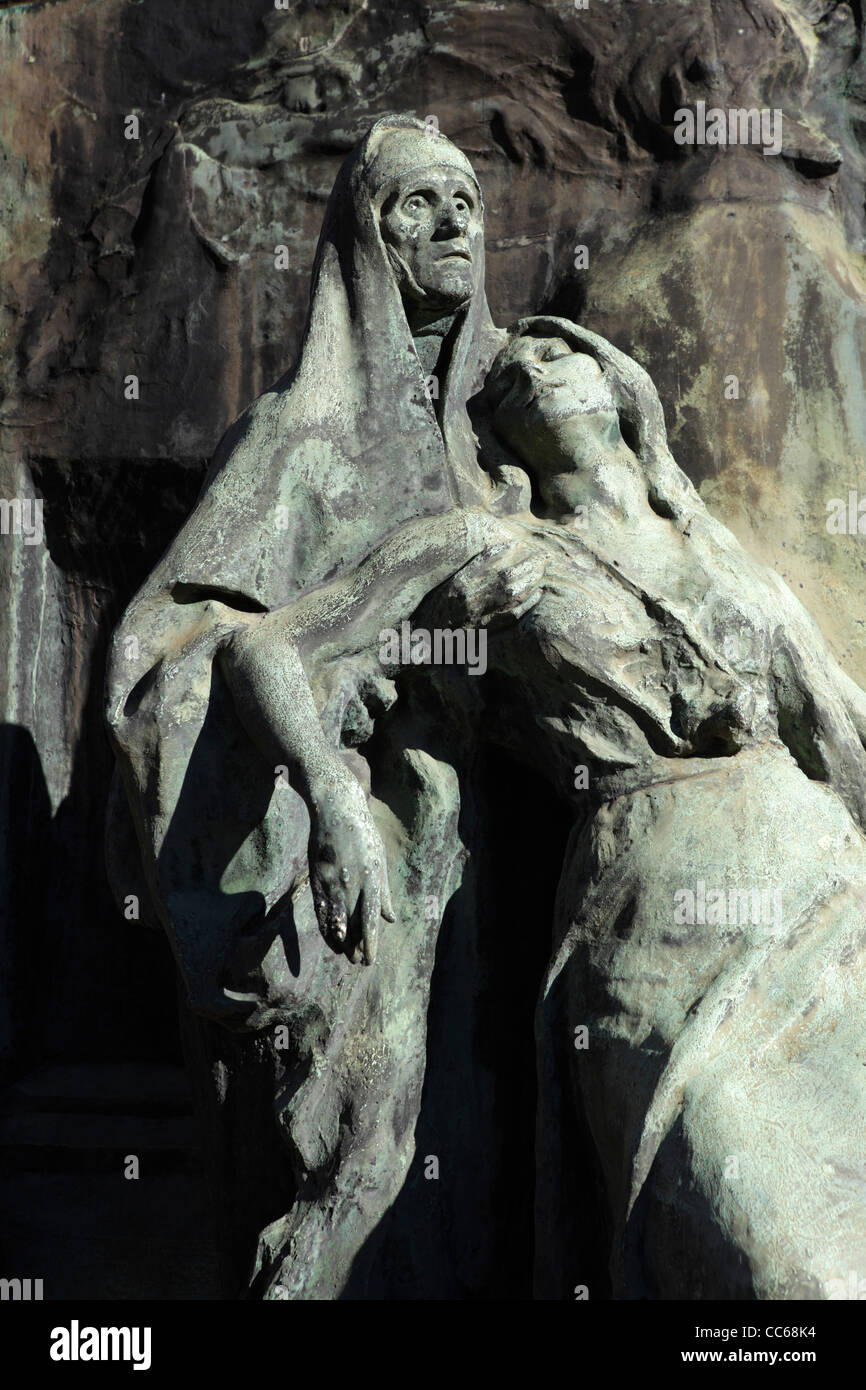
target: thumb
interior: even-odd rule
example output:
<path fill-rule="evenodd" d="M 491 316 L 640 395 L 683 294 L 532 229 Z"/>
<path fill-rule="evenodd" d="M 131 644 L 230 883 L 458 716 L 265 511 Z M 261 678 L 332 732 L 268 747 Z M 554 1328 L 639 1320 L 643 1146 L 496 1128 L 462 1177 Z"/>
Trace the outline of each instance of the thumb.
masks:
<path fill-rule="evenodd" d="M 380 910 L 381 914 L 388 922 L 396 922 L 396 915 L 392 903 L 389 884 L 387 864 L 383 864 L 381 872 L 381 901 Z"/>

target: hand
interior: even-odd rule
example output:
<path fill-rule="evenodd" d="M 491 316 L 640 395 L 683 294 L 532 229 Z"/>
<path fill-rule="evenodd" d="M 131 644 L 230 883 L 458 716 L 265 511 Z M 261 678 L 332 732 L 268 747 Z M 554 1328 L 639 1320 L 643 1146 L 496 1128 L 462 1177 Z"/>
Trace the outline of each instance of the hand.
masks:
<path fill-rule="evenodd" d="M 484 627 L 499 625 L 504 621 L 516 621 L 541 598 L 547 558 L 525 542 L 512 541 L 489 547 L 467 564 L 431 598 L 437 615 L 445 621 L 434 624 L 440 626 L 473 626 Z M 425 608 L 425 623 L 432 616 Z"/>
<path fill-rule="evenodd" d="M 379 916 L 392 923 L 395 919 L 390 895 L 384 846 L 369 811 L 364 793 L 356 779 L 339 761 L 311 789 L 311 825 L 308 852 L 311 885 L 318 926 L 326 943 L 336 954 L 345 954 L 352 963 L 372 964 L 376 957 Z"/>

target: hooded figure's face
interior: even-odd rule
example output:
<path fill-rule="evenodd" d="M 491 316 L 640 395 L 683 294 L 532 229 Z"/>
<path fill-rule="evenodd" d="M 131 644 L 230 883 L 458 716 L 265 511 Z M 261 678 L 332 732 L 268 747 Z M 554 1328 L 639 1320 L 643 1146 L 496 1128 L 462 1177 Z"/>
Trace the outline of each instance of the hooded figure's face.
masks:
<path fill-rule="evenodd" d="M 382 204 L 380 228 L 404 303 L 452 314 L 469 300 L 473 292 L 475 265 L 482 245 L 483 227 L 480 199 L 473 182 L 452 165 L 442 164 L 414 170 L 396 180 Z"/>

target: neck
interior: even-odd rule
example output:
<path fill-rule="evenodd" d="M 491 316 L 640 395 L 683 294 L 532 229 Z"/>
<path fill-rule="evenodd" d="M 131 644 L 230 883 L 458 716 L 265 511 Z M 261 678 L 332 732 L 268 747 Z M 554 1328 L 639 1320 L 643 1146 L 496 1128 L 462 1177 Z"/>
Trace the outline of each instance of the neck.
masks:
<path fill-rule="evenodd" d="M 420 305 L 410 313 L 407 308 L 407 316 L 415 347 L 426 379 L 434 375 L 444 375 L 439 369 L 439 361 L 443 342 L 453 326 L 456 315 L 452 313 L 442 314 L 441 310 L 424 309 Z M 439 381 L 439 392 L 445 383 Z"/>
<path fill-rule="evenodd" d="M 611 451 L 599 456 L 597 462 L 577 473 L 572 469 L 546 477 L 541 488 L 542 496 L 549 515 L 566 524 L 581 516 L 585 517 L 588 531 L 613 524 L 621 528 L 624 523 L 629 530 L 636 529 L 644 523 L 649 510 L 646 484 L 630 451 L 623 446 L 621 450 Z"/>
<path fill-rule="evenodd" d="M 443 337 L 448 331 L 453 323 L 456 316 L 456 310 L 444 310 L 440 307 L 432 307 L 422 303 L 414 304 L 404 302 L 407 320 L 413 337 L 431 334 Z"/>

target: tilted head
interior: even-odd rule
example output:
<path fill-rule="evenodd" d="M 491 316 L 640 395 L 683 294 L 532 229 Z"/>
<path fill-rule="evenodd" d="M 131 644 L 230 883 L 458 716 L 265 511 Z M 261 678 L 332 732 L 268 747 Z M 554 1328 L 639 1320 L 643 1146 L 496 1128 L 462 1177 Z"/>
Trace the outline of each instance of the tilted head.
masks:
<path fill-rule="evenodd" d="M 489 432 L 511 457 L 495 460 L 499 468 L 510 461 L 526 467 L 544 497 L 547 481 L 568 473 L 577 480 L 582 477 L 604 491 L 604 471 L 615 462 L 623 470 L 637 474 L 652 510 L 669 518 L 685 515 L 700 503 L 696 493 L 669 453 L 662 405 L 650 377 L 642 367 L 603 338 L 562 318 L 540 316 L 519 321 L 509 330 L 510 342 L 495 358 L 477 402 L 477 425 Z"/>
<path fill-rule="evenodd" d="M 528 335 L 515 338 L 497 357 L 486 380 L 485 394 L 495 432 L 510 449 L 529 465 L 536 477 L 550 470 L 577 469 L 587 466 L 600 450 L 620 449 L 623 445 L 616 399 L 601 367 L 592 356 L 576 351 L 560 337 L 533 337 Z"/>

